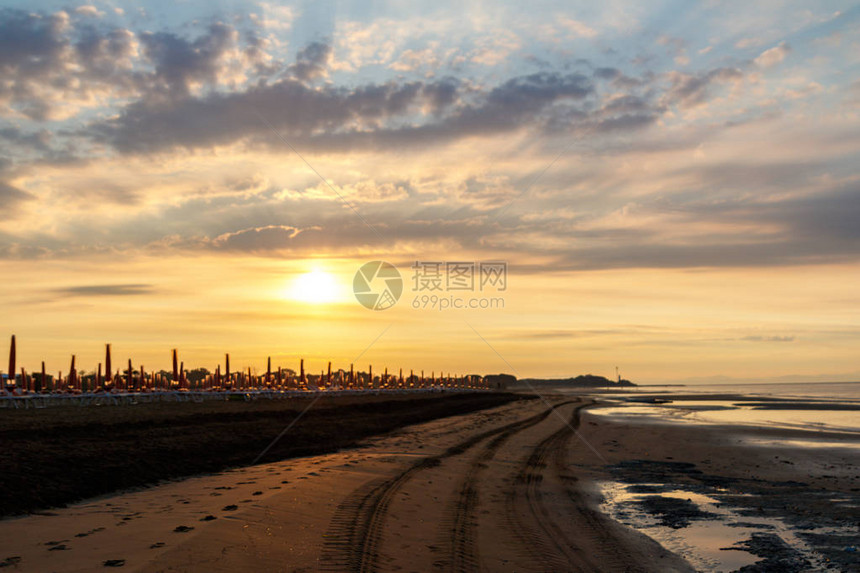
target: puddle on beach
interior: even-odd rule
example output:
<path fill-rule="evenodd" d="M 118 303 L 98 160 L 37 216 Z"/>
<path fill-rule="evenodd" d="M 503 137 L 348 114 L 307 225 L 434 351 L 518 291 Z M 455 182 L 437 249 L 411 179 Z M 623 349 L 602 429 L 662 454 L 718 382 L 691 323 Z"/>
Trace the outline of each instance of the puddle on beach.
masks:
<path fill-rule="evenodd" d="M 816 566 L 825 564 L 823 559 L 789 527 L 778 519 L 742 515 L 719 500 L 719 492 L 712 496 L 681 489 L 669 489 L 663 484 L 629 484 L 612 481 L 599 483 L 604 500 L 601 509 L 614 519 L 647 535 L 671 551 L 684 557 L 698 571 L 713 572 L 732 572 L 763 559 L 745 550 L 740 545 L 752 538 L 753 534 L 772 533 Z M 676 519 L 680 507 L 683 519 Z"/>

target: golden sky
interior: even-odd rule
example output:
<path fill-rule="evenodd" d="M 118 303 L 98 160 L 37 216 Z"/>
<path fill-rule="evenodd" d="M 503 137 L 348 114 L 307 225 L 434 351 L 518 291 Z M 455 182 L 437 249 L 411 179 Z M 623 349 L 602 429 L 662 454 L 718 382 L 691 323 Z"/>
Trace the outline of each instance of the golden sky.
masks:
<path fill-rule="evenodd" d="M 20 363 L 33 371 L 45 359 L 50 371 L 66 370 L 72 353 L 84 369 L 94 370 L 108 341 L 119 359 L 165 369 L 176 346 L 187 366 L 213 367 L 229 351 L 236 367 L 265 368 L 265 358 L 294 369 L 303 356 L 310 371 L 349 365 L 485 373 L 505 371 L 524 376 L 613 375 L 616 364 L 633 381 L 654 382 L 724 376 L 745 380 L 860 378 L 856 349 L 860 340 L 860 74 L 860 11 L 847 2 L 570 3 L 424 4 L 186 2 L 146 2 L 132 9 L 109 1 L 84 5 L 5 2 L 0 17 L 0 334 L 18 335 Z M 413 286 L 414 262 L 506 262 L 507 289 L 439 292 L 446 297 L 496 297 L 496 309 L 414 309 L 424 294 Z M 393 308 L 369 311 L 353 296 L 353 278 L 362 263 L 380 260 L 395 265 L 405 288 Z"/>

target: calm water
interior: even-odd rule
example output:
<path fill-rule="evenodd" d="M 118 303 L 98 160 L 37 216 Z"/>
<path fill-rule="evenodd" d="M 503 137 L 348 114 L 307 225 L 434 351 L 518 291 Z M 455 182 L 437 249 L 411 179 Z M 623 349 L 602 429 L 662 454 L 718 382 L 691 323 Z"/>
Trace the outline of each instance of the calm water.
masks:
<path fill-rule="evenodd" d="M 665 386 L 643 386 L 632 389 L 628 392 L 602 395 L 605 399 L 619 401 L 619 406 L 594 410 L 592 414 L 640 418 L 644 417 L 668 423 L 685 423 L 765 426 L 809 430 L 810 445 L 814 445 L 815 433 L 830 431 L 860 434 L 860 383 L 810 383 Z M 624 402 L 646 398 L 655 397 L 672 401 L 666 404 L 632 404 Z M 740 399 L 724 400 L 720 395 L 740 394 Z"/>
<path fill-rule="evenodd" d="M 830 400 L 843 400 L 860 402 L 860 382 L 823 383 L 813 382 L 795 382 L 791 383 L 765 383 L 690 385 L 673 387 L 659 386 L 641 386 L 636 389 L 642 391 L 648 391 L 652 389 L 660 391 L 713 394 L 722 393 L 734 393 L 755 396 L 785 398 L 804 398 Z"/>

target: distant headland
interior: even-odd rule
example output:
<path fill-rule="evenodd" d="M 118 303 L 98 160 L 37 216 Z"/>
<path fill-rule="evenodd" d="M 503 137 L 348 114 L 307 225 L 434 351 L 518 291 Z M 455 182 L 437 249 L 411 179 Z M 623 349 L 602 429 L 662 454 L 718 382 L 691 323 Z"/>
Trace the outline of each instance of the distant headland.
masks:
<path fill-rule="evenodd" d="M 485 381 L 498 382 L 503 382 L 500 386 L 506 388 L 560 386 L 571 387 L 604 388 L 635 387 L 637 385 L 629 380 L 618 377 L 618 380 L 612 380 L 603 376 L 589 374 L 579 375 L 575 377 L 553 379 L 527 378 L 517 379 L 515 376 L 504 374 L 485 376 Z"/>

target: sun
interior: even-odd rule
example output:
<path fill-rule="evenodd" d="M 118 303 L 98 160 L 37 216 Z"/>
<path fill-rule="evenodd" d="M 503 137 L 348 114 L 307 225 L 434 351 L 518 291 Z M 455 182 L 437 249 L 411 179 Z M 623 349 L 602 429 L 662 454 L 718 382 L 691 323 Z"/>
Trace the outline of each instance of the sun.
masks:
<path fill-rule="evenodd" d="M 325 271 L 319 269 L 315 269 L 311 271 L 300 275 L 293 281 L 288 297 L 302 302 L 314 304 L 319 304 L 332 302 L 337 299 L 337 283 L 333 275 Z"/>

